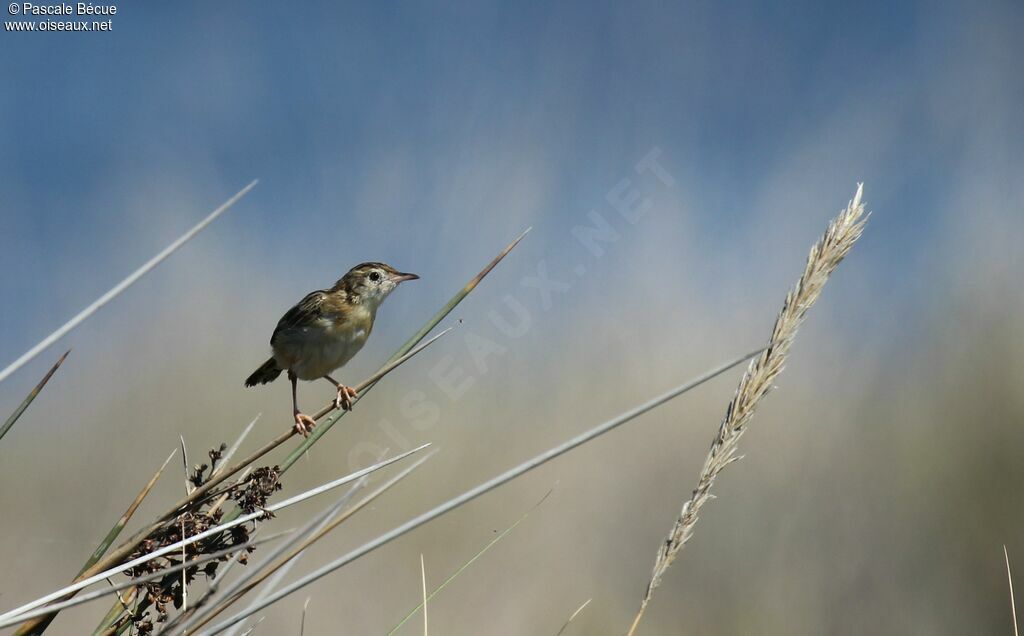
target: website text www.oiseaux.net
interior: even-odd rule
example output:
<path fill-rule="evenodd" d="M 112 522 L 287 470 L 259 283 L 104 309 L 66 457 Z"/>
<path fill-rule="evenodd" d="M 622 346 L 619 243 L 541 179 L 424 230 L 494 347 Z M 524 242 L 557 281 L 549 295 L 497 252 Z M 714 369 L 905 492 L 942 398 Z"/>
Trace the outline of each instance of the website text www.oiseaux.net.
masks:
<path fill-rule="evenodd" d="M 112 20 L 87 22 L 75 21 L 57 21 L 48 20 L 39 22 L 23 21 L 4 21 L 5 31 L 112 31 Z"/>
<path fill-rule="evenodd" d="M 86 2 L 39 5 L 28 2 L 11 2 L 8 6 L 8 13 L 13 16 L 34 16 L 34 20 L 12 20 L 4 22 L 5 31 L 18 32 L 53 31 L 93 31 L 104 32 L 112 30 L 112 16 L 116 15 L 118 8 L 114 5 L 97 5 Z M 61 19 L 69 16 L 82 17 L 108 17 L 104 20 L 81 20 Z"/>

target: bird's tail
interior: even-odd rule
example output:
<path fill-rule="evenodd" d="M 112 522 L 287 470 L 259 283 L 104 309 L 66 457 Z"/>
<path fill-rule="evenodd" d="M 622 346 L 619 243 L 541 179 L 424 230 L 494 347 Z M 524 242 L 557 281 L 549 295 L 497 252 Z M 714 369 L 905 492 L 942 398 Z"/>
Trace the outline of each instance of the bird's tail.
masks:
<path fill-rule="evenodd" d="M 253 373 L 249 376 L 245 382 L 245 386 L 252 387 L 261 384 L 265 384 L 273 381 L 281 374 L 282 369 L 278 367 L 275 359 L 271 357 Z"/>

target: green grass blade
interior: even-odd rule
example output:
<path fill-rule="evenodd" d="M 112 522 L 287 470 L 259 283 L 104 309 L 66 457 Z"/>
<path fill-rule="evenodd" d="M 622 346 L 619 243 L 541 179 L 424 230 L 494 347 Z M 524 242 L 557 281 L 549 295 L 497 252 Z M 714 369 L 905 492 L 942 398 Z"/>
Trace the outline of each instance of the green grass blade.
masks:
<path fill-rule="evenodd" d="M 53 366 L 36 386 L 28 395 L 17 408 L 7 419 L 0 430 L 0 439 L 2 439 L 38 395 L 47 383 L 64 361 L 70 352 L 68 349 Z"/>
<path fill-rule="evenodd" d="M 424 601 L 414 608 L 397 624 L 388 632 L 388 636 L 392 636 L 431 600 L 456 578 L 491 548 L 505 537 L 521 523 L 548 498 L 552 491 L 548 491 L 543 498 L 521 516 L 511 525 L 495 537 L 473 556 L 457 569 L 426 597 Z"/>
<path fill-rule="evenodd" d="M 414 347 L 448 315 L 518 244 L 530 230 L 529 228 L 507 246 L 473 278 L 460 290 L 418 331 L 401 346 L 388 361 L 393 361 L 408 353 Z M 281 464 L 281 474 L 285 472 L 300 458 L 344 415 L 345 411 L 340 411 L 319 424 L 308 438 L 303 441 Z M 373 384 L 359 393 L 361 395 L 373 388 Z"/>

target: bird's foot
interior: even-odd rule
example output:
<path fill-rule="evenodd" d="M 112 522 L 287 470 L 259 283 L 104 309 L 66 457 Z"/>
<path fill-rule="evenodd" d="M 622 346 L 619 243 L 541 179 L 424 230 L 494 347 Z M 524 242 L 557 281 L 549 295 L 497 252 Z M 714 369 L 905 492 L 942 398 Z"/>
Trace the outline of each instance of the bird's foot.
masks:
<path fill-rule="evenodd" d="M 294 415 L 295 420 L 295 424 L 294 428 L 296 432 L 304 437 L 308 437 L 316 423 L 313 418 L 300 412 L 296 411 Z"/>
<path fill-rule="evenodd" d="M 334 403 L 334 407 L 340 409 L 348 411 L 352 409 L 353 401 L 359 396 L 354 388 L 343 385 L 337 385 L 337 394 Z"/>

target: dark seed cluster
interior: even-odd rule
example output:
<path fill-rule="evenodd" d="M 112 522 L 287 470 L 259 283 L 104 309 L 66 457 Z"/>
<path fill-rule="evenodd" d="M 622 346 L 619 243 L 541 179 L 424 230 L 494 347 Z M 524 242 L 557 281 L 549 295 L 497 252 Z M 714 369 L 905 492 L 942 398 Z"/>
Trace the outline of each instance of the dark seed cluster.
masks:
<path fill-rule="evenodd" d="M 208 452 L 210 460 L 209 464 L 204 463 L 194 467 L 192 472 L 189 476 L 189 481 L 193 486 L 197 488 L 203 485 L 216 470 L 219 462 L 220 462 L 227 447 L 227 443 L 222 443 L 218 448 L 212 449 Z"/>
<path fill-rule="evenodd" d="M 256 523 L 274 516 L 266 510 L 267 500 L 282 487 L 279 481 L 280 467 L 258 467 L 243 481 L 222 492 L 245 514 L 262 510 L 265 514 L 250 524 L 239 525 L 125 571 L 126 576 L 134 578 L 150 575 L 212 553 L 223 551 L 248 542 Z M 242 551 L 187 568 L 183 571 L 168 573 L 162 577 L 140 584 L 140 608 L 124 618 L 131 621 L 137 634 L 150 634 L 156 625 L 168 620 L 169 608 L 180 609 L 184 604 L 186 589 L 199 576 L 214 579 L 221 564 L 234 557 L 244 565 L 254 548 L 250 546 Z M 184 511 L 145 538 L 126 560 L 132 560 L 206 531 L 220 524 L 224 516 L 223 508 L 213 503 L 223 498 L 213 496 L 191 509 Z M 227 444 L 222 445 L 209 451 L 210 462 L 196 466 L 189 476 L 189 482 L 197 488 L 208 482 L 222 458 Z"/>
<path fill-rule="evenodd" d="M 241 510 L 247 513 L 251 513 L 257 510 L 263 510 L 265 514 L 261 519 L 269 518 L 273 516 L 269 511 L 265 510 L 267 501 L 271 495 L 282 488 L 279 482 L 280 466 L 258 468 L 252 472 L 245 487 L 232 491 L 231 498 L 235 500 Z"/>

